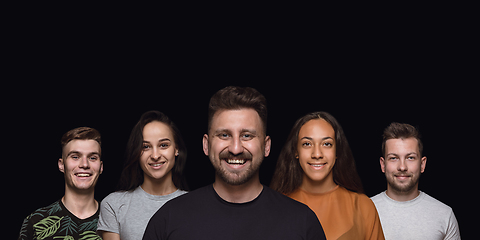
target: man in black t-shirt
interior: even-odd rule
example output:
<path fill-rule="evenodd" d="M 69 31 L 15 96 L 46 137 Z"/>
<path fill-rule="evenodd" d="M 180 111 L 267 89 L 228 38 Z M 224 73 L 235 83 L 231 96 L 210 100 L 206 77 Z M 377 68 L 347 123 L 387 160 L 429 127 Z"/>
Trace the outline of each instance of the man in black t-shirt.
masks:
<path fill-rule="evenodd" d="M 183 240 L 196 239 L 226 239 L 230 240 L 241 239 L 286 239 L 290 240 L 299 239 L 326 239 L 323 230 L 315 214 L 306 206 L 276 192 L 261 184 L 259 180 L 259 168 L 264 158 L 270 154 L 271 139 L 266 134 L 267 110 L 265 97 L 253 88 L 227 87 L 214 94 L 210 100 L 208 116 L 208 133 L 203 136 L 203 151 L 209 158 L 216 171 L 215 183 L 179 197 L 168 202 L 151 218 L 144 235 L 143 240 L 163 239 L 179 239 Z"/>

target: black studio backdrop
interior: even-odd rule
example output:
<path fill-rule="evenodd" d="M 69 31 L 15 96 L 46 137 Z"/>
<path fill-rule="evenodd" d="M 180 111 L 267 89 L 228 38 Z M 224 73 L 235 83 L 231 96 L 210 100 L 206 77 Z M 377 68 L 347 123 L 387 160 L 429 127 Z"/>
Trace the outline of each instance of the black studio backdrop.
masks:
<path fill-rule="evenodd" d="M 58 170 L 57 161 L 61 155 L 60 138 L 67 131 L 76 127 L 85 126 L 96 128 L 102 135 L 102 158 L 104 169 L 96 188 L 96 198 L 99 202 L 116 188 L 124 160 L 125 147 L 131 130 L 143 112 L 150 110 L 159 110 L 168 115 L 178 126 L 187 145 L 188 155 L 185 173 L 191 191 L 214 182 L 214 170 L 202 149 L 202 137 L 207 129 L 207 108 L 210 97 L 218 90 L 229 85 L 252 86 L 266 96 L 268 104 L 268 133 L 272 139 L 272 149 L 269 157 L 265 158 L 260 170 L 261 183 L 270 185 L 277 158 L 295 121 L 306 113 L 317 111 L 327 111 L 337 118 L 344 130 L 353 152 L 366 195 L 370 197 L 386 189 L 386 181 L 379 165 L 382 130 L 393 121 L 408 123 L 418 127 L 423 137 L 425 153 L 428 159 L 425 173 L 421 176 L 420 189 L 452 207 L 456 214 L 462 231 L 463 216 L 461 203 L 455 194 L 461 190 L 453 188 L 445 192 L 445 186 L 458 186 L 464 181 L 460 167 L 450 163 L 451 159 L 444 154 L 445 144 L 444 131 L 439 131 L 439 122 L 445 115 L 445 108 L 449 106 L 443 92 L 434 92 L 408 84 L 349 81 L 332 78 L 327 81 L 319 81 L 315 78 L 289 79 L 279 81 L 250 83 L 243 81 L 217 81 L 191 83 L 178 79 L 170 79 L 174 84 L 151 80 L 131 81 L 107 85 L 71 81 L 67 87 L 44 91 L 30 91 L 22 95 L 28 104 L 17 106 L 10 116 L 13 120 L 22 120 L 13 125 L 16 139 L 11 147 L 17 150 L 15 169 L 21 169 L 21 177 L 18 182 L 10 185 L 18 209 L 13 216 L 12 227 L 14 232 L 20 229 L 23 218 L 36 209 L 47 205 L 61 198 L 64 192 L 63 174 Z M 447 110 L 451 116 L 457 109 L 451 108 Z M 449 176 L 444 176 L 447 163 Z"/>

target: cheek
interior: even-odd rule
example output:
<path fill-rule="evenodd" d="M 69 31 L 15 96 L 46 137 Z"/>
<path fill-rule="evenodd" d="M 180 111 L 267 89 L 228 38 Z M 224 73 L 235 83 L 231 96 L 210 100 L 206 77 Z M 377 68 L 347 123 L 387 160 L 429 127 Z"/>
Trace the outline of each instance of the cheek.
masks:
<path fill-rule="evenodd" d="M 147 161 L 149 157 L 148 154 L 144 153 L 142 153 L 141 157 L 140 155 L 139 163 L 143 171 L 147 170 L 146 169 L 145 165 L 147 164 Z"/>
<path fill-rule="evenodd" d="M 408 171 L 416 174 L 420 174 L 421 166 L 419 162 L 412 162 L 412 163 L 408 165 Z"/>
<path fill-rule="evenodd" d="M 397 168 L 395 163 L 387 163 L 386 161 L 385 166 L 385 172 L 388 173 L 392 173 L 396 172 Z"/>

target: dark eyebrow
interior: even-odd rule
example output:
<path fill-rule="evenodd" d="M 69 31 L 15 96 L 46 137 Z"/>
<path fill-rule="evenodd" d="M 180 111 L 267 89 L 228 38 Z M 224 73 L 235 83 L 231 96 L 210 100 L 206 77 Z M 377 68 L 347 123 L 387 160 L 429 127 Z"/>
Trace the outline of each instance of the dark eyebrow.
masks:
<path fill-rule="evenodd" d="M 312 141 L 313 141 L 313 138 L 309 137 L 304 137 L 299 140 L 306 139 Z M 328 136 L 321 139 L 323 142 L 323 140 L 332 139 L 333 141 L 333 138 Z"/>
<path fill-rule="evenodd" d="M 230 133 L 230 130 L 226 129 L 217 129 L 216 131 L 215 129 L 214 135 L 215 135 L 225 132 Z"/>
<path fill-rule="evenodd" d="M 165 138 L 158 140 L 158 142 L 167 141 L 172 141 L 168 138 Z M 150 144 L 150 142 L 148 141 L 143 140 L 143 141 L 141 142 Z"/>

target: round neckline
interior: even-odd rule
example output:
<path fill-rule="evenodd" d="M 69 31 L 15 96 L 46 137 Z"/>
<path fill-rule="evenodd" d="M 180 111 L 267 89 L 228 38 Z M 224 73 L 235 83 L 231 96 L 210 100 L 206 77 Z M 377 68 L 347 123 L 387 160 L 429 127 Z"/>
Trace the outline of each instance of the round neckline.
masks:
<path fill-rule="evenodd" d="M 414 205 L 415 204 L 419 202 L 426 195 L 421 191 L 419 189 L 419 193 L 418 196 L 413 199 L 406 201 L 398 201 L 391 198 L 386 194 L 386 191 L 383 192 L 383 194 L 388 201 L 397 205 L 401 206 L 405 206 L 405 207 Z"/>
<path fill-rule="evenodd" d="M 326 192 L 322 193 L 313 193 L 306 190 L 302 188 L 299 188 L 299 190 L 310 195 L 320 196 L 321 195 L 326 195 L 332 193 L 340 188 L 340 185 L 336 185 L 334 188 Z"/>
<path fill-rule="evenodd" d="M 219 202 L 225 205 L 237 207 L 245 207 L 253 205 L 261 197 L 265 190 L 265 186 L 263 184 L 263 188 L 259 195 L 254 199 L 248 202 L 241 203 L 237 203 L 229 202 L 220 197 L 216 191 L 215 190 L 212 183 L 211 188 L 211 190 Z"/>
<path fill-rule="evenodd" d="M 173 194 L 177 193 L 182 190 L 178 189 L 175 191 L 169 194 L 165 195 L 153 195 L 148 193 L 140 186 L 136 189 L 149 199 L 159 201 L 166 199 L 164 198 L 168 198 Z"/>

